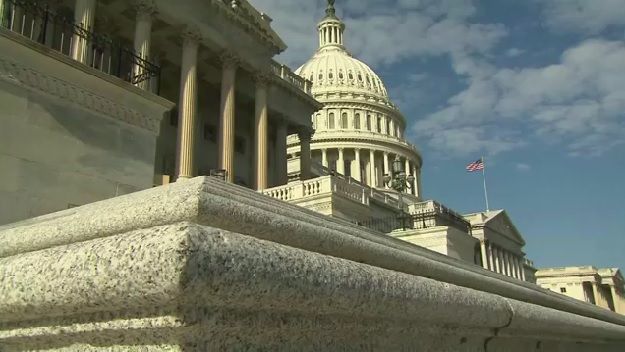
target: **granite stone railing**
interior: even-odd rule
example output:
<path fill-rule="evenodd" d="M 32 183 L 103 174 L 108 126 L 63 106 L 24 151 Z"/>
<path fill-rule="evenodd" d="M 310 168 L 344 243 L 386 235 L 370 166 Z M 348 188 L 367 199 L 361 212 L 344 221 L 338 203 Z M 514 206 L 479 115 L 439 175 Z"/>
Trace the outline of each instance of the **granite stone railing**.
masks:
<path fill-rule="evenodd" d="M 209 177 L 202 177 L 163 186 L 0 227 L 0 325 L 0 351 L 208 351 L 554 351 L 625 351 L 625 316 L 484 269 L 372 231 Z"/>

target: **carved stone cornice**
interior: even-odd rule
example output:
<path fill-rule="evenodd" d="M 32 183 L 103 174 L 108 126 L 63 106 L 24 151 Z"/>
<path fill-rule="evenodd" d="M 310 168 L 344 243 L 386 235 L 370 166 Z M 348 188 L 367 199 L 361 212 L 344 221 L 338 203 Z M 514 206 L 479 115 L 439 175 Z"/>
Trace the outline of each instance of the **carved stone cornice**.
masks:
<path fill-rule="evenodd" d="M 152 132 L 158 132 L 160 124 L 160 119 L 146 115 L 141 112 L 115 102 L 107 98 L 97 95 L 90 91 L 66 81 L 20 65 L 14 62 L 0 59 L 0 80 L 8 82 L 42 94 L 51 96 L 61 101 L 68 102 L 104 116 L 122 121 L 148 130 Z"/>
<path fill-rule="evenodd" d="M 257 87 L 262 87 L 266 88 L 272 81 L 272 75 L 270 72 L 262 71 L 258 71 L 253 75 L 253 79 Z"/>

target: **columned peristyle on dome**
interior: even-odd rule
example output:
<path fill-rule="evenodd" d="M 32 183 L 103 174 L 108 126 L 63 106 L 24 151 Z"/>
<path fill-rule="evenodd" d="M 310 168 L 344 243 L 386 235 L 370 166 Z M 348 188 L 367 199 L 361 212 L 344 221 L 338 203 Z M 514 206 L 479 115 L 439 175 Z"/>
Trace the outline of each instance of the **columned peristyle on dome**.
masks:
<path fill-rule="evenodd" d="M 295 72 L 301 76 L 313 82 L 312 92 L 315 98 L 324 104 L 324 108 L 312 116 L 315 133 L 311 142 L 312 159 L 323 167 L 319 169 L 349 176 L 366 185 L 383 189 L 388 187 L 383 182 L 384 175 L 390 173 L 390 167 L 396 156 L 400 158 L 406 172 L 417 179 L 408 192 L 420 197 L 420 179 L 422 160 L 416 148 L 405 140 L 406 121 L 397 107 L 393 104 L 381 79 L 368 65 L 352 56 L 346 48 L 344 34 L 346 27 L 336 14 L 333 0 L 329 0 L 325 16 L 318 25 L 319 47 L 313 57 Z M 300 154 L 299 140 L 293 135 L 289 140 L 288 153 L 295 158 Z"/>

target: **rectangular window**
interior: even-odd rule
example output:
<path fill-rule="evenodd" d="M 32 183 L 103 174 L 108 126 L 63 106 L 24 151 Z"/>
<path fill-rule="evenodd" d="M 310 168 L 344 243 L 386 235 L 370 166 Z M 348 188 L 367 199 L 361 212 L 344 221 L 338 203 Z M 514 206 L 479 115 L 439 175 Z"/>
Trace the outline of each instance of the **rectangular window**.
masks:
<path fill-rule="evenodd" d="M 561 293 L 566 293 L 567 291 L 568 290 L 564 287 L 561 287 L 560 290 Z"/>

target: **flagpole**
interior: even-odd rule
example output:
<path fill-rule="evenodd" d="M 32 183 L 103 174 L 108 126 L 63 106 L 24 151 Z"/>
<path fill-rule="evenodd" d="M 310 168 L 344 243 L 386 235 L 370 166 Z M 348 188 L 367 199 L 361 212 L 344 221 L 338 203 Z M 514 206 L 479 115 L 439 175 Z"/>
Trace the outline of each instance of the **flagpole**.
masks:
<path fill-rule="evenodd" d="M 489 209 L 489 206 L 487 190 L 486 184 L 485 167 L 484 158 L 482 155 L 481 161 L 482 159 L 483 168 L 482 166 L 483 176 L 483 181 L 484 191 L 486 206 L 486 210 L 488 213 Z"/>

